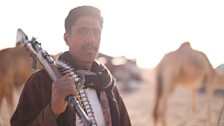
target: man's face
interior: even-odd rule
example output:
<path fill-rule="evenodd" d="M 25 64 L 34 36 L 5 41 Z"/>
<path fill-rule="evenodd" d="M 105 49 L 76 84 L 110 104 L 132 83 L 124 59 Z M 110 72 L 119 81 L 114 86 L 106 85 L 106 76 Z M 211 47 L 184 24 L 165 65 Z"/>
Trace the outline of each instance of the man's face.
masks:
<path fill-rule="evenodd" d="M 66 43 L 69 47 L 69 51 L 74 59 L 79 62 L 93 62 L 97 56 L 98 55 L 99 45 L 100 47 L 101 32 L 102 28 L 100 22 L 97 18 L 90 16 L 81 16 L 73 25 L 71 29 L 71 33 L 65 33 L 65 39 Z"/>

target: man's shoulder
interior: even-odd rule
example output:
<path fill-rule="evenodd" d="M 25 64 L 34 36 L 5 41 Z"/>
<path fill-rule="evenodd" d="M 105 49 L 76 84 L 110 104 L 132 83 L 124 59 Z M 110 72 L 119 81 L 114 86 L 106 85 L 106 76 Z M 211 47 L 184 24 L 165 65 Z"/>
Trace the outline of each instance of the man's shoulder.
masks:
<path fill-rule="evenodd" d="M 51 84 L 52 82 L 48 75 L 45 71 L 46 70 L 41 69 L 36 71 L 27 79 L 27 80 L 24 86 L 23 92 L 30 93 L 30 92 L 34 92 L 38 93 L 35 91 L 47 90 L 51 89 Z"/>
<path fill-rule="evenodd" d="M 37 83 L 39 85 L 42 83 L 50 83 L 52 80 L 51 79 L 44 69 L 40 69 L 36 71 L 29 77 L 28 82 L 29 84 L 29 82 L 33 83 Z"/>
<path fill-rule="evenodd" d="M 30 76 L 34 77 L 43 78 L 48 77 L 48 75 L 44 69 L 41 69 L 37 70 Z"/>

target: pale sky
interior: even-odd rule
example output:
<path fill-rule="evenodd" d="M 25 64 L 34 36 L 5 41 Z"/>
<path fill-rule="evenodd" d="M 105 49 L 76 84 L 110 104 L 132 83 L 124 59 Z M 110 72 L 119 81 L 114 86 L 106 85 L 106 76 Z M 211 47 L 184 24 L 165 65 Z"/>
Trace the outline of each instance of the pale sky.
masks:
<path fill-rule="evenodd" d="M 1 18 L 0 23 L 0 49 L 14 46 L 16 39 L 16 32 L 18 28 L 22 28 L 29 38 L 36 37 L 38 41 L 42 43 L 42 47 L 51 54 L 53 54 L 67 50 L 67 46 L 65 44 L 63 39 L 64 29 L 64 20 L 67 15 L 68 11 L 74 7 L 81 5 L 93 5 L 100 8 L 104 17 L 104 26 L 101 43 L 100 52 L 113 56 L 120 56 L 124 55 L 130 58 L 137 58 L 137 62 L 139 66 L 149 68 L 155 67 L 161 59 L 164 54 L 177 49 L 183 42 L 188 41 L 191 43 L 192 48 L 199 50 L 205 53 L 214 67 L 215 67 L 224 62 L 224 48 L 222 47 L 224 40 L 224 2 L 221 0 L 146 0 L 106 0 L 108 1 L 102 0 L 2 0 L 0 3 L 0 14 Z"/>

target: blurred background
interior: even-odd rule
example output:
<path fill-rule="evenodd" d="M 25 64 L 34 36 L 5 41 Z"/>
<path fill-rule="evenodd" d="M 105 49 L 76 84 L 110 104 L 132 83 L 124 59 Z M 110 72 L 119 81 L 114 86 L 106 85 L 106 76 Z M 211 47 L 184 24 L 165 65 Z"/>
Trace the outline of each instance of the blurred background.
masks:
<path fill-rule="evenodd" d="M 64 1 L 56 0 L 22 0 L 18 1 L 14 0 L 0 1 L 0 13 L 1 17 L 0 30 L 0 39 L 1 41 L 0 48 L 14 46 L 17 28 L 22 28 L 26 34 L 27 33 L 30 38 L 34 36 L 41 42 L 43 47 L 53 54 L 59 51 L 67 49 L 63 39 L 64 27 L 64 20 L 69 10 L 74 7 L 80 5 L 94 5 L 100 8 L 105 19 L 103 33 L 102 35 L 101 52 L 111 56 L 125 56 L 128 58 L 136 58 L 138 66 L 150 68 L 154 67 L 166 52 L 178 48 L 182 42 L 187 41 L 191 42 L 192 47 L 206 53 L 214 66 L 216 66 L 223 62 L 222 55 L 224 51 L 222 48 L 224 29 L 224 18 L 222 18 L 224 10 L 223 6 L 224 4 L 221 0 L 208 0 L 204 1 L 184 0 L 172 0 L 168 1 L 162 0 L 155 1 L 131 0 L 133 1 L 124 0 L 120 1 L 116 0 L 105 1 L 101 0 L 68 0 Z M 52 43 L 55 46 L 52 48 Z"/>
<path fill-rule="evenodd" d="M 113 74 L 118 80 L 118 86 L 126 104 L 130 115 L 133 126 L 152 126 L 151 116 L 154 99 L 154 91 L 156 83 L 154 69 L 155 67 L 166 53 L 176 50 L 183 42 L 188 41 L 194 49 L 204 52 L 210 61 L 213 67 L 215 68 L 223 64 L 223 59 L 224 50 L 222 47 L 224 40 L 224 19 L 222 15 L 224 15 L 224 3 L 220 0 L 169 0 L 171 1 L 159 0 L 155 1 L 151 0 L 146 1 L 140 0 L 112 0 L 108 1 L 98 0 L 68 0 L 64 1 L 54 0 L 19 0 L 9 0 L 5 1 L 0 1 L 0 14 L 1 18 L 0 25 L 0 49 L 3 49 L 15 46 L 17 29 L 22 28 L 29 38 L 36 37 L 41 44 L 43 48 L 53 55 L 68 50 L 63 40 L 64 28 L 64 20 L 70 9 L 80 5 L 94 5 L 101 9 L 104 20 L 104 26 L 102 36 L 99 59 L 102 62 L 106 64 Z M 198 105 L 200 109 L 196 122 L 191 120 L 189 110 L 191 110 L 191 93 L 184 88 L 178 87 L 170 98 L 168 116 L 168 122 L 169 126 L 189 125 L 200 126 L 204 126 L 206 121 L 206 99 L 202 93 L 199 97 Z M 215 125 L 218 119 L 223 102 L 223 96 L 217 93 L 212 102 L 212 116 L 214 117 L 211 124 Z M 3 126 L 9 126 L 8 120 L 10 116 L 7 111 L 5 101 L 3 101 L 2 111 L 0 114 L 0 119 L 4 121 Z M 20 92 L 14 91 L 15 101 L 17 104 Z"/>

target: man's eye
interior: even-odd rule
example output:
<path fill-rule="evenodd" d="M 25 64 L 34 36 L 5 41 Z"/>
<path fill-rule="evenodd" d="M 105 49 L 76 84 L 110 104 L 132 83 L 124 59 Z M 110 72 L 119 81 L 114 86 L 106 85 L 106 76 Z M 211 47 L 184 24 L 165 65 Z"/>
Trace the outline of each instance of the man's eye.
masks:
<path fill-rule="evenodd" d="M 101 33 L 101 31 L 97 29 L 95 29 L 94 31 L 93 29 L 94 35 L 95 35 L 99 36 Z"/>
<path fill-rule="evenodd" d="M 90 34 L 94 34 L 92 35 L 99 37 L 101 34 L 101 30 L 97 29 L 93 29 L 83 28 L 78 30 L 78 34 L 82 35 L 80 36 L 85 36 Z"/>

